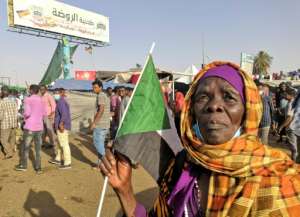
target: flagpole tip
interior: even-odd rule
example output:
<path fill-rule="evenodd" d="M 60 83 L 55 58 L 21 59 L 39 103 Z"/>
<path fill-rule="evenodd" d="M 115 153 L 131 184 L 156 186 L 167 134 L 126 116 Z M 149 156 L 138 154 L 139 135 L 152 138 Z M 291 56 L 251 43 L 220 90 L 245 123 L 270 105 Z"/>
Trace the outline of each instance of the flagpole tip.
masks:
<path fill-rule="evenodd" d="M 155 42 L 153 42 L 149 53 L 151 55 L 153 52 L 155 46 Z"/>

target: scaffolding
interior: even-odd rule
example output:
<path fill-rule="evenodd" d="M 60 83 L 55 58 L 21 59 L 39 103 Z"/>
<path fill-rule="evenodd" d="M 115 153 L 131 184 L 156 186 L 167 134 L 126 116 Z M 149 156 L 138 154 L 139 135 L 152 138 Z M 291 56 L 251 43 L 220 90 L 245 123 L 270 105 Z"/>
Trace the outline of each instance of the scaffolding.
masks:
<path fill-rule="evenodd" d="M 13 27 L 9 27 L 7 30 L 11 32 L 17 33 L 30 35 L 33 36 L 46 38 L 58 40 L 62 40 L 63 37 L 67 36 L 70 42 L 74 43 L 79 44 L 87 45 L 95 47 L 103 47 L 111 45 L 108 43 L 97 41 L 89 39 L 86 39 L 74 36 L 66 35 L 58 33 L 30 28 L 21 26 L 15 26 Z"/>

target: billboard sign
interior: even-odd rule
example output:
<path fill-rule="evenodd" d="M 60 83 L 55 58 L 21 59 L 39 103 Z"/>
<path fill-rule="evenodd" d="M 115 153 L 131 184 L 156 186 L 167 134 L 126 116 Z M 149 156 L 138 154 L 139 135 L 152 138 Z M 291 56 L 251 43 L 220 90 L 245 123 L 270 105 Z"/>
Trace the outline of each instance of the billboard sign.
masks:
<path fill-rule="evenodd" d="M 8 0 L 8 23 L 10 27 L 23 27 L 61 34 L 102 42 L 107 43 L 109 42 L 109 18 L 93 12 L 88 11 L 53 0 Z"/>
<path fill-rule="evenodd" d="M 75 79 L 78 80 L 95 80 L 96 78 L 96 71 L 81 71 L 77 70 L 79 71 L 75 71 Z"/>
<path fill-rule="evenodd" d="M 249 54 L 242 52 L 241 55 L 240 65 L 241 69 L 248 73 L 252 75 L 253 70 L 254 58 L 255 58 L 254 55 Z"/>

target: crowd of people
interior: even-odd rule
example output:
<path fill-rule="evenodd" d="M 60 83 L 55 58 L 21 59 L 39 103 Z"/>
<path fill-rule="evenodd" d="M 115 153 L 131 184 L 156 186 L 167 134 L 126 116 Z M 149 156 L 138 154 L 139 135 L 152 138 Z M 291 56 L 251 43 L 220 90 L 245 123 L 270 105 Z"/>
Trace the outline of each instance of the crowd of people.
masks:
<path fill-rule="evenodd" d="M 71 169 L 71 152 L 69 142 L 69 136 L 71 129 L 71 109 L 67 97 L 67 91 L 62 88 L 49 92 L 46 85 L 31 85 L 28 89 L 27 93 L 19 93 L 4 86 L 1 89 L 0 112 L 0 126 L 1 131 L 0 142 L 1 151 L 5 160 L 11 159 L 16 156 L 17 149 L 16 132 L 21 131 L 23 135 L 20 141 L 20 162 L 14 169 L 18 171 L 26 171 L 29 152 L 32 142 L 34 142 L 35 156 L 34 168 L 37 173 L 42 173 L 41 158 L 41 152 L 42 148 L 49 149 L 52 155 L 48 162 L 52 164 L 57 165 L 59 169 Z M 133 91 L 133 88 L 119 86 L 113 89 L 108 87 L 104 92 L 102 83 L 99 79 L 92 82 L 93 90 L 96 95 L 95 115 L 91 124 L 90 129 L 93 135 L 94 146 L 98 154 L 99 159 L 104 155 L 105 149 L 105 143 L 116 135 L 117 129 Z M 97 168 L 99 160 L 94 164 Z"/>
<path fill-rule="evenodd" d="M 71 155 L 68 138 L 69 131 L 71 130 L 71 118 L 70 107 L 66 99 L 66 91 L 62 88 L 57 89 L 51 95 L 48 91 L 46 86 L 31 85 L 28 90 L 25 96 L 14 91 L 10 91 L 6 85 L 1 88 L 1 98 L 0 102 L 1 124 L 1 150 L 6 160 L 14 158 L 17 152 L 16 139 L 16 131 L 20 129 L 23 133 L 23 138 L 21 139 L 20 152 L 20 163 L 14 169 L 18 171 L 26 171 L 29 152 L 32 142 L 34 142 L 35 152 L 35 157 L 34 168 L 38 174 L 42 173 L 41 158 L 41 151 L 42 147 L 47 148 L 51 148 L 53 151 L 53 159 L 49 159 L 49 163 L 53 163 L 58 165 L 60 169 L 67 169 L 71 168 Z M 45 143 L 47 138 L 49 138 L 49 143 Z"/>
<path fill-rule="evenodd" d="M 46 86 L 31 85 L 27 96 L 11 90 L 4 85 L 1 89 L 0 114 L 0 126 L 1 132 L 0 137 L 2 154 L 4 154 L 4 159 L 10 159 L 16 154 L 16 133 L 17 129 L 22 129 L 23 133 L 23 137 L 20 148 L 20 164 L 15 167 L 16 170 L 21 171 L 27 170 L 27 164 L 28 154 L 32 141 L 34 141 L 35 147 L 35 169 L 39 174 L 41 171 L 41 148 L 51 149 L 53 157 L 48 162 L 57 165 L 61 169 L 71 169 L 71 153 L 69 143 L 69 136 L 71 129 L 71 114 L 66 92 L 63 88 L 58 89 L 51 93 L 48 91 Z M 299 95 L 294 87 L 289 83 L 281 83 L 278 88 L 271 87 L 266 84 L 256 82 L 263 105 L 263 112 L 259 127 L 259 137 L 263 144 L 269 144 L 270 133 L 279 136 L 277 142 L 289 149 L 291 153 L 291 157 L 295 162 L 300 162 L 300 157 L 298 153 L 299 148 L 299 121 L 297 115 L 300 110 L 300 104 Z M 103 85 L 100 80 L 96 80 L 92 83 L 93 91 L 96 95 L 95 115 L 89 129 L 93 132 L 93 142 L 98 154 L 98 162 L 94 165 L 97 167 L 101 158 L 105 153 L 105 145 L 107 141 L 112 139 L 116 136 L 117 130 L 124 114 L 130 98 L 133 92 L 133 88 L 118 86 L 113 89 L 111 88 L 103 89 Z M 173 100 L 170 92 L 164 95 L 168 105 L 173 112 L 178 134 L 180 135 L 180 119 L 181 111 L 184 105 L 184 94 L 178 90 L 175 90 Z"/>
<path fill-rule="evenodd" d="M 290 150 L 291 154 L 291 158 L 298 163 L 300 162 L 300 157 L 298 153 L 299 139 L 300 134 L 298 129 L 300 125 L 299 124 L 299 118 L 297 112 L 299 109 L 299 96 L 297 89 L 292 87 L 291 83 L 281 83 L 278 88 L 271 89 L 268 85 L 258 82 L 257 83 L 263 106 L 263 113 L 259 128 L 259 136 L 264 144 L 269 144 L 270 131 L 273 136 L 277 135 L 279 140 L 271 142 L 280 143 L 284 147 Z"/>
<path fill-rule="evenodd" d="M 299 171 L 299 165 L 295 163 L 297 152 L 297 137 L 299 129 L 299 116 L 298 99 L 295 88 L 288 84 L 281 84 L 279 89 L 272 90 L 265 84 L 255 83 L 248 74 L 234 63 L 217 61 L 209 64 L 196 75 L 185 97 L 180 117 L 181 135 L 183 150 L 171 157 L 163 155 L 164 159 L 168 161 L 165 167 L 160 168 L 160 176 L 157 181 L 159 189 L 157 198 L 152 209 L 146 209 L 134 194 L 132 178 L 132 166 L 129 160 L 120 153 L 114 153 L 109 148 L 101 159 L 100 168 L 117 195 L 125 216 L 147 217 L 154 217 L 173 216 L 177 217 L 234 216 L 254 216 L 258 217 L 273 216 L 283 216 L 298 217 L 300 212 L 299 187 L 300 180 Z M 270 147 L 267 141 L 271 126 L 273 133 L 283 140 L 281 145 L 291 149 L 291 157 L 285 152 L 277 148 Z"/>
<path fill-rule="evenodd" d="M 184 150 L 172 159 L 165 170 L 165 174 L 159 179 L 160 193 L 153 209 L 148 214 L 143 205 L 138 203 L 133 195 L 131 183 L 131 165 L 120 155 L 114 155 L 107 146 L 107 141 L 114 140 L 134 89 L 121 86 L 104 90 L 102 82 L 96 79 L 91 85 L 96 96 L 93 118 L 90 127 L 93 137 L 93 143 L 98 156 L 95 168 L 100 169 L 103 174 L 109 177 L 109 182 L 118 195 L 124 211 L 127 216 L 187 216 L 225 215 L 236 216 L 251 212 L 253 216 L 265 216 L 260 213 L 276 213 L 278 206 L 275 202 L 280 200 L 281 210 L 286 210 L 287 216 L 298 216 L 298 209 L 294 205 L 299 203 L 295 198 L 300 190 L 297 188 L 299 169 L 296 163 L 300 163 L 300 95 L 299 91 L 288 82 L 282 83 L 277 87 L 272 87 L 264 83 L 251 81 L 246 74 L 233 64 L 216 62 L 208 70 L 198 74 L 186 95 L 179 90 L 169 91 L 163 94 L 167 106 L 172 110 L 178 133 L 181 137 Z M 70 105 L 67 98 L 67 91 L 62 88 L 49 92 L 45 85 L 31 85 L 24 95 L 10 89 L 6 86 L 1 87 L 0 114 L 0 146 L 5 160 L 14 159 L 17 151 L 16 132 L 21 129 L 23 135 L 20 145 L 20 163 L 14 167 L 18 171 L 27 171 L 29 152 L 33 141 L 35 150 L 34 167 L 37 174 L 42 173 L 41 156 L 42 148 L 51 149 L 52 157 L 47 161 L 61 169 L 71 169 L 72 161 L 69 139 L 72 122 Z M 288 154 L 271 147 L 275 143 L 289 150 Z M 240 201 L 255 201 L 252 203 L 240 203 Z M 120 178 L 119 173 L 125 177 Z M 291 202 L 294 197 L 296 202 Z"/>

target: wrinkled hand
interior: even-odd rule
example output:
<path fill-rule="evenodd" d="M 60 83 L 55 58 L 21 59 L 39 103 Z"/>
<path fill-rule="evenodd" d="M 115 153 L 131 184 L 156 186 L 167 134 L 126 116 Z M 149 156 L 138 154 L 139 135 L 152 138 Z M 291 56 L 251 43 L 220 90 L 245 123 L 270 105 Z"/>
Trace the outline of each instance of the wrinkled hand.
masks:
<path fill-rule="evenodd" d="M 126 158 L 120 154 L 118 154 L 114 155 L 110 149 L 106 149 L 106 154 L 101 158 L 101 162 L 99 166 L 103 174 L 108 177 L 110 185 L 118 192 L 121 193 L 127 193 L 131 191 L 132 189 L 131 183 L 132 169 L 130 164 Z"/>
<path fill-rule="evenodd" d="M 106 154 L 101 158 L 101 162 L 99 166 L 103 174 L 108 177 L 108 181 L 113 188 L 117 194 L 122 205 L 123 210 L 126 216 L 134 216 L 134 214 L 137 202 L 134 196 L 131 180 L 132 173 L 132 169 L 130 164 L 126 157 L 119 154 L 114 155 L 110 149 L 106 149 Z"/>

